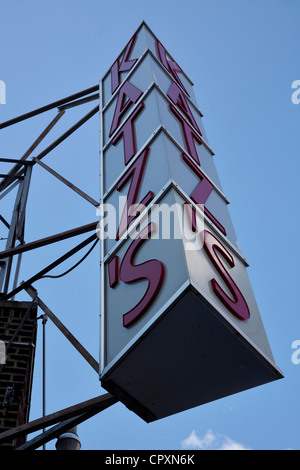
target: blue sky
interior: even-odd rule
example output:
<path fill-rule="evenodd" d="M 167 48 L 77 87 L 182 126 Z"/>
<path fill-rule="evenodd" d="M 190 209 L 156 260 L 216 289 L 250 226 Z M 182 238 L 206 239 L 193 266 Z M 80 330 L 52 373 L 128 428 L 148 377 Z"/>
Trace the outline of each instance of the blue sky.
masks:
<path fill-rule="evenodd" d="M 248 272 L 276 363 L 286 376 L 283 380 L 241 393 L 147 425 L 120 403 L 79 426 L 78 431 L 84 449 L 199 449 L 232 448 L 269 449 L 299 449 L 299 405 L 298 398 L 300 366 L 292 362 L 292 343 L 300 338 L 298 289 L 299 269 L 299 140 L 300 106 L 292 103 L 292 82 L 300 80 L 299 53 L 299 29 L 300 5 L 297 0 L 185 0 L 153 0 L 147 4 L 139 1 L 55 0 L 49 2 L 34 0 L 13 0 L 1 6 L 1 56 L 0 79 L 6 83 L 6 105 L 0 105 L 0 122 L 4 121 L 76 92 L 97 84 L 144 19 L 193 82 L 198 105 L 204 115 L 203 121 L 224 192 L 231 202 L 230 212 L 242 251 L 250 264 Z M 79 268 L 60 280 L 43 279 L 35 284 L 41 298 L 97 359 L 99 348 L 99 259 L 95 253 Z M 40 168 L 35 168 L 30 191 L 25 240 L 30 241 L 96 220 L 95 209 Z M 47 321 L 47 414 L 102 394 L 97 375 L 68 343 L 55 326 Z M 96 115 L 66 142 L 45 158 L 45 162 L 93 197 L 99 199 L 99 121 Z M 0 157 L 20 158 L 37 136 L 55 115 L 53 111 L 3 130 L 0 135 Z M 24 255 L 20 280 L 25 280 L 73 246 L 75 240 L 64 242 Z M 41 323 L 37 349 L 31 412 L 31 420 L 40 417 L 42 412 L 41 347 Z M 40 151 L 92 107 L 88 104 L 69 111 L 41 146 Z M 1 202 L 1 214 L 10 219 L 14 193 Z M 55 271 L 60 273 L 76 262 L 73 258 Z M 17 295 L 19 300 L 28 300 L 27 293 Z M 0 227 L 0 238 L 5 236 L 4 226 Z M 0 248 L 4 250 L 5 242 L 0 240 Z M 1 165 L 1 174 L 8 168 Z M 53 441 L 46 448 L 54 448 Z"/>

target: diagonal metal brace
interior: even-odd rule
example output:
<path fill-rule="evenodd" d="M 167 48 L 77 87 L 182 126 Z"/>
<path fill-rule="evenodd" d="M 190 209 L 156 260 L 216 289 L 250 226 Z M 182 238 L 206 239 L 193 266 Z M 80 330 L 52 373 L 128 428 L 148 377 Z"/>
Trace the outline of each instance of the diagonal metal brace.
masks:
<path fill-rule="evenodd" d="M 43 428 L 51 426 L 60 423 L 65 423 L 68 430 L 76 423 L 70 420 L 74 419 L 78 419 L 77 424 L 87 419 L 91 416 L 102 411 L 118 402 L 118 399 L 108 393 L 97 397 L 80 403 L 35 420 L 12 429 L 10 429 L 0 434 L 0 444 L 37 431 Z M 53 433 L 47 440 L 49 440 L 55 437 L 56 429 Z M 61 426 L 58 430 L 59 436 L 63 431 Z M 41 446 L 44 442 L 39 441 L 37 447 Z M 21 450 L 19 446 L 18 450 Z"/>
<path fill-rule="evenodd" d="M 44 312 L 47 316 L 56 326 L 71 343 L 84 358 L 92 367 L 99 374 L 99 364 L 91 355 L 81 344 L 71 333 L 65 326 L 55 315 L 44 303 L 37 295 L 37 291 L 31 286 L 30 286 L 25 289 L 32 299 L 36 299 L 38 305 Z"/>

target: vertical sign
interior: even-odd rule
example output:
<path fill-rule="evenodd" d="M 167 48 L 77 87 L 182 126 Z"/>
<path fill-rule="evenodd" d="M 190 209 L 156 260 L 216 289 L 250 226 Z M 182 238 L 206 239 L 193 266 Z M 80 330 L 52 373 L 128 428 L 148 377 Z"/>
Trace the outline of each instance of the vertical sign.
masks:
<path fill-rule="evenodd" d="M 228 209 L 228 200 L 222 190 L 202 121 L 203 116 L 197 105 L 191 81 L 146 24 L 142 24 L 100 82 L 101 108 L 101 195 L 99 233 L 101 240 L 101 384 L 146 421 L 152 421 L 282 377 L 280 370 L 276 367 L 246 271 L 248 263 L 240 251 Z"/>

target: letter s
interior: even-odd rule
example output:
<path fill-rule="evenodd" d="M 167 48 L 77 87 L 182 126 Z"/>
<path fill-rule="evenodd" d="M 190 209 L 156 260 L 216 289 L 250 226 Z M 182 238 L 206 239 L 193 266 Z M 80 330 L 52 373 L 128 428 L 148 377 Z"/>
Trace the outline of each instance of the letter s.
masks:
<path fill-rule="evenodd" d="M 145 294 L 140 302 L 132 309 L 123 315 L 123 326 L 128 327 L 137 321 L 146 311 L 157 296 L 163 281 L 165 272 L 163 263 L 157 260 L 150 260 L 138 265 L 133 264 L 135 255 L 138 249 L 145 241 L 151 232 L 155 230 L 155 223 L 151 223 L 143 229 L 138 237 L 131 244 L 124 256 L 120 268 L 120 279 L 126 283 L 132 283 L 144 279 L 148 280 L 148 286 Z"/>
<path fill-rule="evenodd" d="M 228 263 L 230 267 L 234 267 L 234 260 L 230 253 L 226 249 L 209 231 L 204 230 L 199 234 L 204 248 L 208 256 L 226 284 L 232 294 L 233 298 L 232 300 L 223 290 L 217 282 L 215 278 L 211 280 L 212 289 L 216 295 L 223 304 L 228 309 L 240 320 L 246 320 L 250 318 L 250 312 L 247 304 L 242 294 L 228 273 L 221 261 L 217 253 L 217 251 L 221 254 Z"/>

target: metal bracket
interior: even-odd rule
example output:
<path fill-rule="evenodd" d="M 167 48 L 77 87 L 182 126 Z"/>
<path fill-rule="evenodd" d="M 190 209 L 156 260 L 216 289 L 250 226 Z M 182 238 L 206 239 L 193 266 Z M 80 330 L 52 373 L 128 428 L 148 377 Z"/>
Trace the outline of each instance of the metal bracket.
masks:
<path fill-rule="evenodd" d="M 15 396 L 15 392 L 14 385 L 7 387 L 5 393 L 2 405 L 2 407 L 7 407 L 12 405 L 13 403 L 14 405 Z"/>

